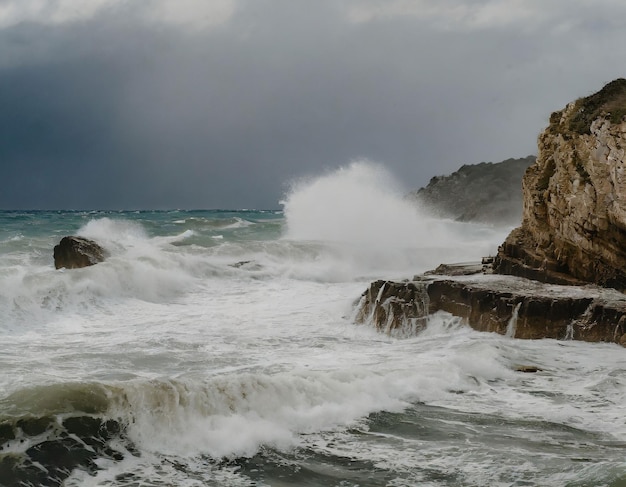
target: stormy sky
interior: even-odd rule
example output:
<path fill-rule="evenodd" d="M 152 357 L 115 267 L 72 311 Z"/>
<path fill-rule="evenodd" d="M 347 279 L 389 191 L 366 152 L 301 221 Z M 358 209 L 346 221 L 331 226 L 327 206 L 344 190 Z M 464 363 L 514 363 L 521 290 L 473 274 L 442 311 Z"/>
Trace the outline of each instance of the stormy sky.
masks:
<path fill-rule="evenodd" d="M 363 157 L 385 165 L 409 190 L 425 185 L 433 175 L 450 173 L 463 164 L 536 154 L 536 137 L 547 122 L 550 113 L 576 98 L 593 93 L 613 79 L 626 76 L 626 2 L 619 0 L 249 0 L 0 0 L 0 209 L 275 208 L 294 178 L 319 174 Z"/>

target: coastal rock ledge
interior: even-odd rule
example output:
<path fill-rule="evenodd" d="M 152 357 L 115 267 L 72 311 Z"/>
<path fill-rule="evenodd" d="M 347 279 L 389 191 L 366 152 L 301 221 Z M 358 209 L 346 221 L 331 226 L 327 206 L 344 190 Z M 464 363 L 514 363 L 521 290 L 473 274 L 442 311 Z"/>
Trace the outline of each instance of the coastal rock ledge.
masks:
<path fill-rule="evenodd" d="M 363 294 L 356 308 L 355 322 L 374 325 L 378 330 L 391 334 L 413 335 L 427 326 L 429 316 L 438 311 L 444 311 L 460 318 L 467 324 L 478 331 L 495 332 L 515 338 L 532 339 L 546 338 L 582 340 L 595 342 L 602 341 L 626 344 L 626 295 L 615 290 L 592 286 L 567 286 L 546 284 L 522 278 L 493 275 L 421 278 L 417 281 L 397 282 L 380 280 L 373 282 Z"/>

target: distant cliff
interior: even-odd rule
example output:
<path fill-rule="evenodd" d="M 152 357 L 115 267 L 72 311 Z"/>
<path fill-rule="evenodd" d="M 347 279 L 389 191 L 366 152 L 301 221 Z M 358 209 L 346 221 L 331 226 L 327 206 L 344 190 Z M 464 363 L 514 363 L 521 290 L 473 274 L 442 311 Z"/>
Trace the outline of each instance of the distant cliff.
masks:
<path fill-rule="evenodd" d="M 522 190 L 521 183 L 524 172 L 536 160 L 535 155 L 519 159 L 510 159 L 497 163 L 483 162 L 479 164 L 462 166 L 459 170 L 448 176 L 435 176 L 426 187 L 410 193 L 409 198 L 415 201 L 424 209 L 436 216 L 461 221 L 473 221 L 498 224 L 515 224 L 521 222 L 522 208 Z"/>
<path fill-rule="evenodd" d="M 597 93 L 577 100 L 551 115 L 549 126 L 539 135 L 537 163 L 529 168 L 523 179 L 523 224 L 511 233 L 501 248 L 494 266 L 496 271 L 554 283 L 591 282 L 624 290 L 626 286 L 626 119 L 626 79 L 618 79 L 608 84 Z"/>

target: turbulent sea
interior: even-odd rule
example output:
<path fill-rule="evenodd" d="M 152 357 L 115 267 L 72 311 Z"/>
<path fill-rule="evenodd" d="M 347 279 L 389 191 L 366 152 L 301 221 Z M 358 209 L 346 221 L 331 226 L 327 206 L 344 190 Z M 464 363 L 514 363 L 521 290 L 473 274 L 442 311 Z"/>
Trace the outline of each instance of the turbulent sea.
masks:
<path fill-rule="evenodd" d="M 428 219 L 397 196 L 371 167 L 357 165 L 298 184 L 276 211 L 0 211 L 0 486 L 626 486 L 626 352 L 616 345 L 550 340 L 525 341 L 471 330 L 446 313 L 432 316 L 426 330 L 417 336 L 404 332 L 389 336 L 353 322 L 354 304 L 372 279 L 410 277 L 445 262 L 471 261 L 494 252 L 509 230 Z M 97 241 L 111 254 L 105 262 L 84 269 L 54 270 L 51 250 L 63 235 L 80 235 Z M 540 368 L 535 375 L 514 371 L 521 364 Z"/>

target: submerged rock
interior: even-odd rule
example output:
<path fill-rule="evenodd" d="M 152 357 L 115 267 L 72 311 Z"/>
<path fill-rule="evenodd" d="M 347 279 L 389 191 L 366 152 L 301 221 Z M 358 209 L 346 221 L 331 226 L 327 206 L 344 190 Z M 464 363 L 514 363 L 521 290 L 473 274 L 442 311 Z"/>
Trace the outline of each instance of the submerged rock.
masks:
<path fill-rule="evenodd" d="M 537 162 L 526 170 L 523 180 L 523 224 L 511 233 L 501 247 L 494 264 L 494 270 L 499 273 L 516 275 L 551 283 L 566 284 L 578 284 L 582 281 L 616 288 L 622 290 L 626 289 L 626 120 L 626 79 L 619 79 L 610 83 L 597 93 L 568 104 L 566 108 L 551 115 L 549 125 L 539 137 Z"/>
<path fill-rule="evenodd" d="M 516 366 L 514 370 L 518 372 L 529 373 L 536 373 L 542 371 L 542 369 L 536 366 L 530 365 L 518 365 L 520 366 Z"/>
<path fill-rule="evenodd" d="M 6 418 L 0 425 L 0 486 L 61 486 L 74 470 L 82 470 L 94 476 L 101 468 L 99 462 L 123 461 L 126 452 L 132 453 L 135 448 L 126 435 L 124 426 L 115 420 L 83 415 L 62 418 L 52 416 L 20 418 L 16 422 Z"/>
<path fill-rule="evenodd" d="M 72 236 L 67 236 L 62 238 L 59 244 L 54 247 L 54 260 L 56 269 L 65 268 L 70 269 L 86 267 L 104 261 L 106 256 L 106 251 L 94 241 L 80 237 Z"/>

